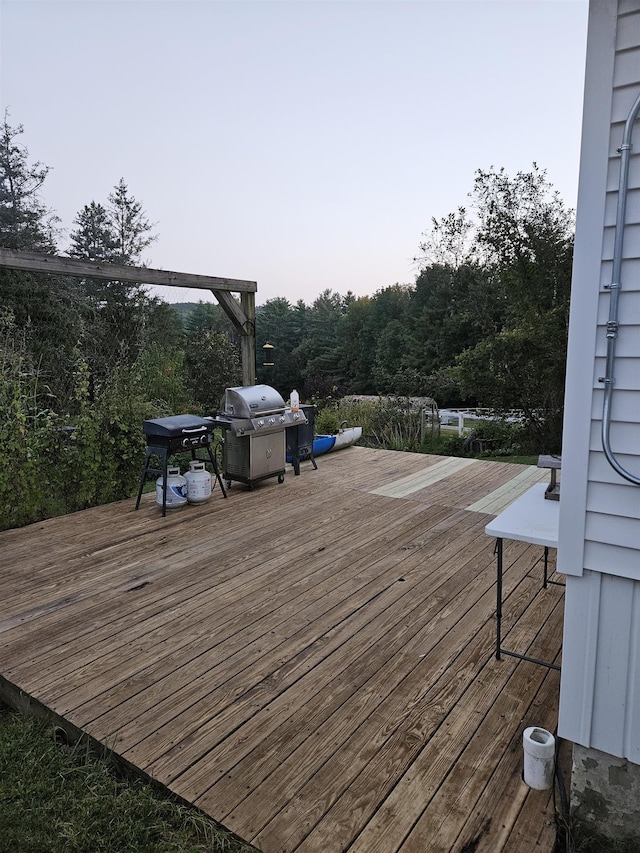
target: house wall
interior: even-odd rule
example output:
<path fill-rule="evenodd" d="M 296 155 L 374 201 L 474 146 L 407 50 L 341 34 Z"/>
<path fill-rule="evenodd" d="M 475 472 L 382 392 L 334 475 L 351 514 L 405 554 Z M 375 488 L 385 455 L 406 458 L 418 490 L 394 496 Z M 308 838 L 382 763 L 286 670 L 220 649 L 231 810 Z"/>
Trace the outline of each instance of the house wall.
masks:
<path fill-rule="evenodd" d="M 590 0 L 583 127 L 567 370 L 558 565 L 567 578 L 559 725 L 559 736 L 640 764 L 640 489 L 617 474 L 605 458 L 601 439 L 603 384 L 597 380 L 605 374 L 606 334 L 610 294 L 604 286 L 612 281 L 612 256 L 620 162 L 618 151 L 627 115 L 640 90 L 640 3 L 636 0 Z M 619 306 L 619 331 L 612 410 L 611 445 L 622 467 L 640 477 L 640 120 L 634 127 Z"/>

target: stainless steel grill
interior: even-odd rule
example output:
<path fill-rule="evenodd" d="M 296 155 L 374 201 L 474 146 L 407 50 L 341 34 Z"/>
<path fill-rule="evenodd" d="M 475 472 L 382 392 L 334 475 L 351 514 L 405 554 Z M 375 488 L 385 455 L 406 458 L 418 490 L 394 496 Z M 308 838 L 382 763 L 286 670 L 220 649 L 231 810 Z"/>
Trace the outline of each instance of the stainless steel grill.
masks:
<path fill-rule="evenodd" d="M 227 388 L 220 403 L 220 410 L 214 422 L 226 430 L 223 448 L 223 476 L 229 487 L 232 480 L 243 482 L 251 487 L 256 482 L 276 475 L 279 482 L 283 482 L 285 471 L 285 431 L 288 426 L 306 423 L 305 414 L 300 410 L 293 412 L 276 389 L 266 385 Z"/>

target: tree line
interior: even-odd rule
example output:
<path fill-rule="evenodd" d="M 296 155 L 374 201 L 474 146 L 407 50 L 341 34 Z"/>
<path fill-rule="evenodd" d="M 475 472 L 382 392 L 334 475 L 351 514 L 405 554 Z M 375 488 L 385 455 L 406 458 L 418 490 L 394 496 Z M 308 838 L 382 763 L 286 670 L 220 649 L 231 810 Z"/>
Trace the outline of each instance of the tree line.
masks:
<path fill-rule="evenodd" d="M 259 368 L 259 377 L 283 388 L 301 388 L 306 398 L 363 394 L 432 396 L 441 407 L 487 406 L 499 413 L 518 409 L 530 431 L 531 446 L 542 452 L 560 451 L 573 242 L 573 217 L 547 179 L 545 172 L 533 164 L 532 170 L 509 177 L 503 169 L 478 170 L 470 196 L 470 209 L 462 207 L 441 219 L 432 218 L 415 259 L 418 270 L 414 284 L 389 286 L 369 297 L 341 296 L 326 289 L 308 308 L 302 300 L 295 305 L 282 298 L 269 300 L 259 311 L 257 326 L 258 353 L 267 342 L 273 346 L 273 366 Z"/>
<path fill-rule="evenodd" d="M 393 284 L 365 298 L 326 290 L 309 305 L 276 297 L 257 307 L 257 380 L 273 385 L 286 397 L 295 387 L 306 400 L 324 401 L 348 394 L 430 395 L 442 406 L 475 405 L 522 412 L 534 445 L 541 451 L 558 451 L 561 429 L 573 229 L 572 216 L 547 180 L 545 172 L 536 166 L 511 178 L 503 169 L 478 170 L 468 205 L 440 219 L 433 218 L 417 250 L 414 284 Z M 224 388 L 240 383 L 239 343 L 223 309 L 209 302 L 175 308 L 135 284 L 0 270 L 0 360 L 3 378 L 0 394 L 0 528 L 130 495 L 135 489 L 144 444 L 140 421 L 181 412 L 215 413 Z M 13 249 L 59 255 L 60 219 L 43 201 L 48 167 L 29 158 L 21 125 L 12 127 L 6 112 L 0 136 L 0 246 Z M 73 257 L 140 266 L 157 237 L 154 226 L 122 177 L 104 201 L 89 200 L 74 219 L 66 253 Z M 272 364 L 264 365 L 263 345 L 272 345 Z"/>

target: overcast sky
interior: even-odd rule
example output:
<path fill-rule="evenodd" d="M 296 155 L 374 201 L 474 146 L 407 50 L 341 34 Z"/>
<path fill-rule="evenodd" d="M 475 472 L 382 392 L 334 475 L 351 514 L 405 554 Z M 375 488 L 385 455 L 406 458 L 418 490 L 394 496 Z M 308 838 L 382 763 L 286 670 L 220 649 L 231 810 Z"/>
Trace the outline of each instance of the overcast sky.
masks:
<path fill-rule="evenodd" d="M 366 296 L 395 283 L 413 283 L 416 273 L 412 260 L 432 216 L 440 217 L 466 203 L 476 168 L 503 167 L 511 174 L 539 163 L 570 208 L 576 204 L 588 0 L 144 0 L 0 0 L 0 97 L 12 127 L 22 123 L 30 158 L 51 167 L 42 199 L 59 214 L 67 235 L 79 210 L 93 200 L 104 203 L 121 176 L 155 225 L 159 239 L 147 251 L 149 267 L 253 280 L 258 282 L 257 304 L 278 296 L 310 304 L 323 289 Z M 211 299 L 207 291 L 158 290 L 168 302 Z"/>

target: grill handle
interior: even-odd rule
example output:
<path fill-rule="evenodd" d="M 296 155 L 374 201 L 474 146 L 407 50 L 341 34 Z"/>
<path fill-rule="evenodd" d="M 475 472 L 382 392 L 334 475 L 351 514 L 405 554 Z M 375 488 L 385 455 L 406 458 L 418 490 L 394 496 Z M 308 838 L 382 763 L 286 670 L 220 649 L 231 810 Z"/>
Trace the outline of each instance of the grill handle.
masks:
<path fill-rule="evenodd" d="M 204 425 L 199 427 L 191 429 L 184 428 L 182 431 L 183 434 L 189 434 L 200 433 L 207 430 L 207 427 Z"/>

